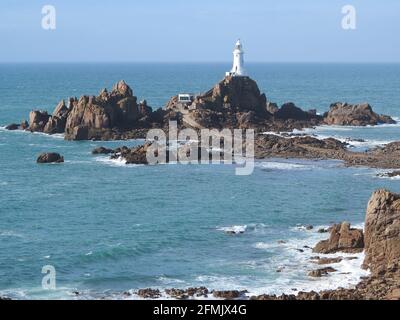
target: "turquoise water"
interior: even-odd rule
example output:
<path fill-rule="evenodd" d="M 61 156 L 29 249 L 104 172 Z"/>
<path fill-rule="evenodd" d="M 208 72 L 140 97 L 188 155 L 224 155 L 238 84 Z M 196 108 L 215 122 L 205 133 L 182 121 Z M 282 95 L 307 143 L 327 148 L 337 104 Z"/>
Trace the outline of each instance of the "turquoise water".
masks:
<path fill-rule="evenodd" d="M 166 288 L 204 285 L 216 289 L 246 289 L 253 293 L 277 293 L 303 289 L 328 288 L 355 283 L 363 272 L 359 270 L 360 259 L 341 263 L 337 268 L 351 274 L 336 274 L 324 279 L 309 279 L 306 273 L 314 267 L 309 261 L 311 253 L 306 247 L 327 236 L 317 233 L 318 227 L 345 220 L 360 225 L 363 221 L 368 198 L 376 188 L 385 187 L 400 193 L 400 180 L 376 178 L 376 169 L 360 168 L 346 168 L 338 161 L 309 161 L 274 159 L 258 162 L 251 176 L 236 176 L 233 165 L 199 165 L 127 166 L 90 153 L 96 146 L 136 145 L 141 141 L 107 142 L 67 142 L 60 137 L 0 129 L 0 293 L 16 298 L 70 298 L 74 289 L 83 293 L 78 298 L 114 297 L 120 298 L 123 291 L 145 287 Z M 83 94 L 97 94 L 102 87 L 109 87 L 120 79 L 125 79 L 140 99 L 145 98 L 152 107 L 163 106 L 172 95 L 182 91 L 201 92 L 213 86 L 230 66 L 221 64 L 185 65 L 105 65 L 64 65 L 50 64 L 22 65 L 0 65 L 0 126 L 26 118 L 31 109 L 53 109 L 60 99 Z M 376 111 L 399 117 L 400 65 L 330 65 L 262 64 L 247 66 L 248 71 L 271 100 L 279 102 L 294 101 L 303 108 L 317 108 L 319 112 L 325 111 L 331 102 L 340 101 L 357 102 L 368 101 Z M 399 125 L 363 128 L 320 128 L 310 131 L 316 135 L 366 139 L 363 144 L 354 146 L 364 148 L 400 139 Z M 48 291 L 41 288 L 43 265 L 53 265 L 57 272 L 57 291 Z M 64 155 L 66 162 L 61 165 L 35 165 L 37 154 L 45 151 L 56 151 Z M 223 231 L 232 227 L 246 230 L 243 234 L 232 236 Z M 311 224 L 316 227 L 308 232 L 302 226 Z"/>

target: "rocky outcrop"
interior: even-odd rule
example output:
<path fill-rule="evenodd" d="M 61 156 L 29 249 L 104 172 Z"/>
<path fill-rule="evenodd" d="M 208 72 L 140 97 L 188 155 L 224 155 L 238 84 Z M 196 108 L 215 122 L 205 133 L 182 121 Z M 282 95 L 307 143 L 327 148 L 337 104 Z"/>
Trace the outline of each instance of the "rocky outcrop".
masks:
<path fill-rule="evenodd" d="M 331 229 L 330 239 L 321 241 L 314 247 L 313 252 L 326 254 L 339 252 L 349 252 L 347 253 L 361 252 L 364 247 L 364 240 L 363 231 L 358 229 L 354 229 L 350 228 L 350 224 L 346 222 L 341 223 L 343 224 L 335 224 Z"/>
<path fill-rule="evenodd" d="M 165 289 L 165 293 L 169 296 L 175 299 L 186 299 L 196 297 L 194 298 L 202 297 L 207 298 L 209 293 L 209 290 L 205 287 L 198 287 L 198 288 L 178 289 L 173 288 L 171 289 Z"/>
<path fill-rule="evenodd" d="M 147 151 L 148 147 L 152 144 L 147 144 L 129 149 L 127 148 L 123 148 L 119 150 L 116 150 L 115 154 L 111 157 L 115 159 L 120 157 L 126 161 L 126 164 L 148 164 L 147 155 Z"/>
<path fill-rule="evenodd" d="M 148 299 L 157 299 L 161 297 L 161 293 L 160 290 L 156 289 L 146 288 L 148 289 L 139 289 L 136 294 L 140 297 Z"/>
<path fill-rule="evenodd" d="M 50 117 L 47 112 L 48 111 L 41 111 L 35 110 L 37 111 L 31 111 L 29 115 L 29 130 L 33 132 L 43 132 L 44 129 Z"/>
<path fill-rule="evenodd" d="M 320 139 L 311 136 L 291 134 L 280 135 L 268 134 L 258 134 L 255 138 L 255 158 L 260 159 L 275 157 L 311 159 L 331 159 L 342 160 L 348 166 L 366 166 L 375 168 L 392 169 L 400 169 L 400 142 L 396 142 L 390 143 L 382 147 L 378 147 L 362 152 L 354 152 L 347 148 L 347 142 L 342 142 L 332 138 Z M 382 174 L 379 176 L 388 177 L 392 177 L 396 176 L 396 170 L 391 174 Z"/>
<path fill-rule="evenodd" d="M 215 298 L 219 298 L 227 300 L 237 299 L 244 296 L 247 292 L 247 291 L 229 290 L 225 291 L 213 291 L 213 295 Z"/>
<path fill-rule="evenodd" d="M 60 163 L 64 162 L 64 157 L 57 153 L 42 153 L 37 159 L 37 163 Z"/>
<path fill-rule="evenodd" d="M 147 105 L 146 99 L 138 103 L 136 98 L 133 94 L 133 90 L 122 80 L 114 85 L 110 93 L 104 88 L 98 96 L 83 96 L 79 99 L 75 98 L 69 98 L 67 106 L 64 100 L 59 103 L 51 115 L 44 111 L 31 111 L 29 118 L 29 125 L 28 129 L 33 132 L 43 132 L 48 134 L 65 133 L 65 139 L 70 140 L 115 140 L 119 139 L 144 138 L 148 128 L 155 127 L 162 128 L 169 118 L 174 119 L 174 112 L 170 113 L 160 109 L 153 112 L 151 107 Z"/>
<path fill-rule="evenodd" d="M 43 132 L 49 134 L 63 133 L 65 130 L 66 123 L 68 115 L 71 109 L 67 107 L 64 100 L 62 100 L 56 107 L 53 113 L 49 119 L 47 123 L 43 129 Z M 71 105 L 72 104 L 72 100 L 71 99 L 70 104 Z"/>
<path fill-rule="evenodd" d="M 318 120 L 322 119 L 321 118 L 321 117 L 316 115 L 316 113 L 312 112 L 307 112 L 298 107 L 293 103 L 289 102 L 282 105 L 280 109 L 279 109 L 274 113 L 274 117 L 278 119 L 289 120 L 287 119 L 300 120 L 307 120 L 309 121 L 313 119 Z"/>
<path fill-rule="evenodd" d="M 400 272 L 400 195 L 392 193 L 386 190 L 379 190 L 374 193 L 369 201 L 365 223 L 365 256 L 364 266 L 369 268 L 374 274 L 381 275 L 387 272 Z"/>
<path fill-rule="evenodd" d="M 391 117 L 384 115 L 380 115 L 374 112 L 368 103 L 353 105 L 345 103 L 335 103 L 330 106 L 330 110 L 324 115 L 324 122 L 329 125 L 339 125 L 346 126 L 350 125 L 355 126 L 378 125 L 379 124 L 386 123 L 390 124 L 397 123 Z"/>

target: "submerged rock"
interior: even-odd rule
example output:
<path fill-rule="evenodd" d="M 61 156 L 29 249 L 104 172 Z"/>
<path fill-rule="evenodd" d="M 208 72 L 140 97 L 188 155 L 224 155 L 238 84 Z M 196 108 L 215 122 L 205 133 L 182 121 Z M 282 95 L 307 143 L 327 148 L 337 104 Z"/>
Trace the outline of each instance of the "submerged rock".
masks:
<path fill-rule="evenodd" d="M 9 131 L 18 130 L 20 126 L 18 124 L 12 123 L 14 124 L 10 124 L 5 127 L 6 130 L 11 130 Z"/>
<path fill-rule="evenodd" d="M 388 172 L 377 174 L 378 177 L 389 178 L 400 177 L 400 171 L 391 171 L 393 172 Z"/>
<path fill-rule="evenodd" d="M 57 153 L 42 153 L 37 159 L 37 163 L 60 163 L 64 162 L 64 157 Z"/>
<path fill-rule="evenodd" d="M 97 148 L 93 150 L 92 149 L 92 154 L 109 154 L 114 153 L 114 150 L 103 147 L 99 147 Z"/>
<path fill-rule="evenodd" d="M 315 270 L 314 270 L 308 273 L 308 276 L 313 277 L 320 277 L 328 275 L 330 273 L 336 272 L 337 270 L 331 267 L 325 267 L 327 268 L 323 268 Z"/>

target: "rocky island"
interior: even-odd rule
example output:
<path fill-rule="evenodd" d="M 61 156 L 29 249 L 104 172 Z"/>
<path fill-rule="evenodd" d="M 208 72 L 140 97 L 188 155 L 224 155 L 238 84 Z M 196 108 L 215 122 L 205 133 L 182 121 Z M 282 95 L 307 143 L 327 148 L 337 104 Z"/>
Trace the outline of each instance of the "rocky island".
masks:
<path fill-rule="evenodd" d="M 359 126 L 374 125 L 382 123 L 396 123 L 390 116 L 376 114 L 368 104 L 352 105 L 340 103 L 332 104 L 329 111 L 322 115 L 318 115 L 315 110 L 304 111 L 292 103 L 285 103 L 279 108 L 275 103 L 268 101 L 266 95 L 261 92 L 256 82 L 249 77 L 227 76 L 208 91 L 184 103 L 179 101 L 178 95 L 171 98 L 164 108 L 154 110 L 148 105 L 146 100 L 138 102 L 137 97 L 133 95 L 133 90 L 122 80 L 115 84 L 110 93 L 104 88 L 97 97 L 84 95 L 79 98 L 73 97 L 69 98 L 67 103 L 63 100 L 56 107 L 51 115 L 46 111 L 34 110 L 29 115 L 29 121 L 24 121 L 20 124 L 10 124 L 6 128 L 10 130 L 19 129 L 49 134 L 62 133 L 66 140 L 120 140 L 136 138 L 145 138 L 147 130 L 151 128 L 167 129 L 168 121 L 177 121 L 179 128 L 192 128 L 197 129 L 208 128 L 212 129 L 231 128 L 254 129 L 258 132 L 272 131 L 277 132 L 288 132 L 298 129 L 313 127 L 319 125 L 355 125 Z"/>

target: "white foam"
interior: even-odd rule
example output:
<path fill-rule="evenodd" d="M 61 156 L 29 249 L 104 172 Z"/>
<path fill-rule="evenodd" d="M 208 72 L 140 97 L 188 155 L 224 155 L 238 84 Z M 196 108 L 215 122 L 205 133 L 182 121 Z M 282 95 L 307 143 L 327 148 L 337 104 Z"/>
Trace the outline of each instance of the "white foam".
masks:
<path fill-rule="evenodd" d="M 394 169 L 392 170 L 379 170 L 375 171 L 373 175 L 378 178 L 381 179 L 396 180 L 400 180 L 400 175 L 391 177 L 384 174 L 392 173 L 390 172 L 395 171 Z"/>
<path fill-rule="evenodd" d="M 248 225 L 233 225 L 235 226 L 222 227 L 218 227 L 217 230 L 222 231 L 226 233 L 241 234 L 246 232 L 247 226 Z"/>
<path fill-rule="evenodd" d="M 21 238 L 25 237 L 23 235 L 12 230 L 6 230 L 4 231 L 0 231 L 0 236 L 3 237 L 14 237 Z"/>
<path fill-rule="evenodd" d="M 287 170 L 304 169 L 308 169 L 311 167 L 304 165 L 295 163 L 277 162 L 273 162 L 267 161 L 269 162 L 261 162 L 260 167 L 265 168 L 263 169 L 282 170 Z"/>
<path fill-rule="evenodd" d="M 311 231 L 306 233 L 296 227 L 291 228 L 292 232 L 301 233 L 308 236 L 304 238 L 294 238 L 279 242 L 258 242 L 253 245 L 254 248 L 272 253 L 272 257 L 266 261 L 265 266 L 269 274 L 275 270 L 281 270 L 273 281 L 262 280 L 257 284 L 246 287 L 249 291 L 249 295 L 270 294 L 294 294 L 299 291 L 318 291 L 331 289 L 335 289 L 339 287 L 349 288 L 357 284 L 362 276 L 366 276 L 370 273 L 360 267 L 364 259 L 364 253 L 352 254 L 341 253 L 322 255 L 325 257 L 343 257 L 344 259 L 339 263 L 328 265 L 338 270 L 325 277 L 317 278 L 312 278 L 307 276 L 309 271 L 322 268 L 309 259 L 317 254 L 313 254 L 311 249 L 317 242 L 327 238 L 329 234 L 320 234 L 316 231 L 322 228 L 327 228 L 327 226 L 317 226 Z M 352 226 L 356 228 L 363 228 L 363 223 Z M 351 260 L 347 258 L 355 257 L 358 259 Z M 292 291 L 294 287 L 298 291 Z"/>
<path fill-rule="evenodd" d="M 96 156 L 95 161 L 99 162 L 113 166 L 121 167 L 122 166 L 126 166 L 126 160 L 125 160 L 121 157 L 120 157 L 116 159 L 112 159 L 108 157 L 97 157 Z"/>

